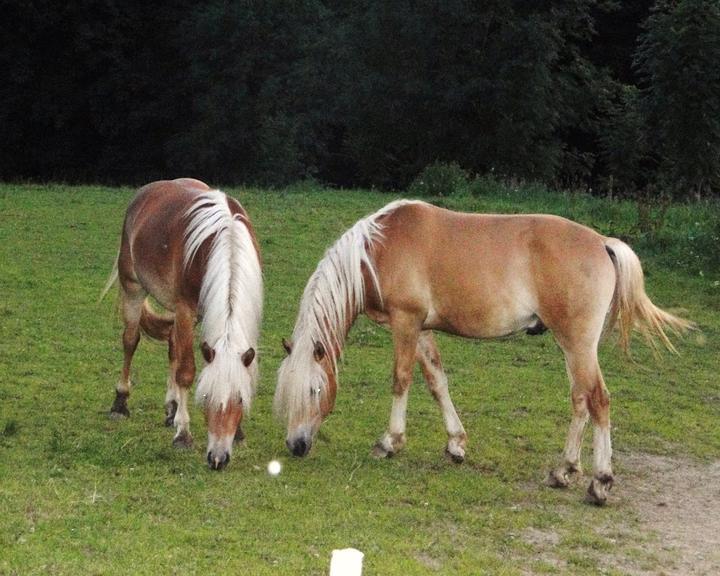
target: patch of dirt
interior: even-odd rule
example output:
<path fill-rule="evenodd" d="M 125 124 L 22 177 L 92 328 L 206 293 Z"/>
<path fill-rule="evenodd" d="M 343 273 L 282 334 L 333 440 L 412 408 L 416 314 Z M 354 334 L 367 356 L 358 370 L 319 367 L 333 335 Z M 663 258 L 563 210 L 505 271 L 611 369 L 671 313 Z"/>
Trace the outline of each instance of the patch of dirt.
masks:
<path fill-rule="evenodd" d="M 624 505 L 636 513 L 642 528 L 651 536 L 644 545 L 648 552 L 657 558 L 662 567 L 660 573 L 668 576 L 713 575 L 720 574 L 720 461 L 706 464 L 684 458 L 635 454 L 625 454 L 616 456 L 616 476 Z M 648 572 L 628 566 L 624 568 L 617 558 L 612 566 L 633 574 L 644 574 Z M 656 567 L 651 573 L 659 573 Z"/>
<path fill-rule="evenodd" d="M 524 530 L 522 535 L 524 541 L 532 545 L 544 548 L 556 546 L 560 541 L 560 535 L 556 532 L 552 530 L 542 530 L 531 527 Z"/>
<path fill-rule="evenodd" d="M 421 552 L 416 554 L 415 555 L 415 559 L 421 564 L 433 571 L 440 571 L 442 568 L 442 562 L 426 553 Z"/>
<path fill-rule="evenodd" d="M 598 572 L 636 576 L 720 576 L 720 461 L 709 464 L 687 458 L 616 452 L 613 458 L 616 484 L 608 500 L 608 513 L 613 509 L 621 514 L 606 514 L 588 505 L 587 513 L 597 520 L 593 531 L 611 546 L 596 554 L 585 548 L 584 553 L 589 554 L 597 564 Z M 536 566 L 522 571 L 528 576 L 554 571 L 563 574 L 572 574 L 574 569 L 565 552 L 558 549 L 567 535 L 561 527 L 545 528 L 528 527 L 521 534 L 522 540 L 532 547 L 535 561 L 545 565 L 538 573 Z M 566 495 L 571 499 L 584 492 L 590 477 L 585 474 Z"/>

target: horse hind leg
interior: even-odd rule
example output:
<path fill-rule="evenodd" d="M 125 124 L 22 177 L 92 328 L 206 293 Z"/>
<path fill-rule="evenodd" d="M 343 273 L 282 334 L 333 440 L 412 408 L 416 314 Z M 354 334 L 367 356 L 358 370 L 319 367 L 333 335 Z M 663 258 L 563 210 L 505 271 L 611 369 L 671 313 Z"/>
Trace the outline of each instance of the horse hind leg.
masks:
<path fill-rule="evenodd" d="M 588 418 L 592 418 L 594 431 L 593 438 L 593 476 L 587 492 L 587 501 L 597 505 L 604 505 L 614 481 L 611 464 L 612 450 L 610 433 L 609 406 L 610 400 L 597 359 L 596 352 L 581 354 L 566 353 L 566 363 L 572 386 L 571 396 L 573 407 L 573 417 L 568 434 L 564 452 L 564 462 L 560 467 L 551 472 L 549 482 L 550 486 L 563 487 L 568 485 L 570 476 L 581 472 L 580 459 L 583 431 Z"/>
<path fill-rule="evenodd" d="M 582 474 L 580 456 L 584 431 L 588 418 L 588 410 L 585 395 L 573 386 L 571 393 L 571 397 L 573 414 L 563 453 L 563 463 L 550 472 L 547 483 L 550 487 L 563 488 L 568 487 L 573 478 Z"/>
<path fill-rule="evenodd" d="M 110 411 L 110 417 L 115 419 L 130 416 L 127 403 L 132 387 L 130 372 L 132 360 L 140 339 L 140 318 L 146 293 L 138 283 L 130 282 L 122 286 L 120 292 L 122 314 L 124 325 L 124 329 L 122 338 L 124 354 L 124 359 L 120 379 L 116 385 L 116 395 Z"/>
<path fill-rule="evenodd" d="M 448 442 L 445 453 L 455 462 L 460 463 L 464 461 L 467 435 L 449 394 L 447 377 L 444 371 L 439 353 L 432 332 L 426 331 L 421 333 L 418 341 L 416 354 L 417 360 L 421 368 L 429 390 L 438 404 L 442 412 L 448 437 Z"/>
<path fill-rule="evenodd" d="M 614 483 L 614 478 L 611 465 L 612 450 L 610 429 L 609 410 L 610 398 L 601 373 L 598 366 L 597 372 L 596 383 L 589 395 L 587 400 L 588 406 L 593 422 L 593 477 L 587 491 L 586 502 L 600 506 L 605 504 L 608 494 Z"/>

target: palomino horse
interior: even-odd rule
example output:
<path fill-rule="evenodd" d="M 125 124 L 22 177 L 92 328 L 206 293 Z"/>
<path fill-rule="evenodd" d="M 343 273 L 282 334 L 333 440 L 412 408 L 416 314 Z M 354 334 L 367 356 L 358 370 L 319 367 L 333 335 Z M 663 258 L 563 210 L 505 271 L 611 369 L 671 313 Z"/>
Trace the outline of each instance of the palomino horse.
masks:
<path fill-rule="evenodd" d="M 566 487 L 572 474 L 579 472 L 583 429 L 590 415 L 594 425 L 594 471 L 587 498 L 598 505 L 604 503 L 612 483 L 609 398 L 598 363 L 597 350 L 604 329 L 619 328 L 621 345 L 627 348 L 631 330 L 638 329 L 649 338 L 657 335 L 668 348 L 673 349 L 663 329 L 683 331 L 692 325 L 655 307 L 645 293 L 642 268 L 636 254 L 622 241 L 605 237 L 581 225 L 552 215 L 481 215 L 457 213 L 420 202 L 403 200 L 392 203 L 356 223 L 327 251 L 305 288 L 291 341 L 284 343 L 288 355 L 279 369 L 275 401 L 276 413 L 287 420 L 287 448 L 297 456 L 307 455 L 320 424 L 334 406 L 337 386 L 337 363 L 347 333 L 360 312 L 391 329 L 394 346 L 393 401 L 388 429 L 372 451 L 378 457 L 392 456 L 405 445 L 406 406 L 415 360 L 419 363 L 430 390 L 442 411 L 449 440 L 446 451 L 455 461 L 463 461 L 467 436 L 448 393 L 447 380 L 431 330 L 436 330 L 473 338 L 495 338 L 522 331 L 535 333 L 550 329 L 564 354 L 570 382 L 573 413 L 562 465 L 550 473 L 550 485 Z"/>
<path fill-rule="evenodd" d="M 119 278 L 121 307 L 124 323 L 124 363 L 110 415 L 128 416 L 127 400 L 131 390 L 130 367 L 142 330 L 149 336 L 168 342 L 170 367 L 165 405 L 167 425 L 175 424 L 174 446 L 192 446 L 188 408 L 188 393 L 195 376 L 193 332 L 197 318 L 202 320 L 202 351 L 206 364 L 199 377 L 196 398 L 203 407 L 208 426 L 207 460 L 211 468 L 220 470 L 229 462 L 234 436 L 242 437 L 240 423 L 244 412 L 249 409 L 258 377 L 257 363 L 255 359 L 262 311 L 263 288 L 259 250 L 248 215 L 237 201 L 197 180 L 185 178 L 151 183 L 140 189 L 128 208 L 123 227 L 119 255 L 105 291 Z M 147 304 L 148 295 L 153 296 L 173 316 L 156 315 Z"/>

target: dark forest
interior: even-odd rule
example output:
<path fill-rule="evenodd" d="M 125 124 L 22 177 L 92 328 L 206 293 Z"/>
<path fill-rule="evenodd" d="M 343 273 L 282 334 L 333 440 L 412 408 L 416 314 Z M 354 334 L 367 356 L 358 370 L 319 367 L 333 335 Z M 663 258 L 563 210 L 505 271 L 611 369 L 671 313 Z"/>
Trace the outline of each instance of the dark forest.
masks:
<path fill-rule="evenodd" d="M 620 195 L 662 193 L 685 199 L 720 195 L 720 4 L 715 0 L 632 1 L 570 0 L 411 1 L 407 0 L 188 1 L 129 2 L 94 0 L 63 3 L 33 0 L 3 3 L 0 110 L 0 179 L 132 184 L 186 174 L 216 183 L 279 186 L 308 178 L 339 187 L 405 188 L 427 165 L 453 165 L 468 173 Z"/>

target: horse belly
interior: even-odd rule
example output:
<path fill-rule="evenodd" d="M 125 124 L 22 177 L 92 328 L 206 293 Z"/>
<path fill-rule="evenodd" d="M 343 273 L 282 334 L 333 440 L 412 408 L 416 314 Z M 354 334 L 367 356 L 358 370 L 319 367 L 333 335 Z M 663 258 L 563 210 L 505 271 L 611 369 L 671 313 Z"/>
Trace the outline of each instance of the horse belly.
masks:
<path fill-rule="evenodd" d="M 505 336 L 527 329 L 537 323 L 536 306 L 534 299 L 527 294 L 508 294 L 484 298 L 474 298 L 468 294 L 454 303 L 433 303 L 430 307 L 424 325 L 425 329 L 434 329 L 470 338 L 495 338 Z"/>
<path fill-rule="evenodd" d="M 142 270 L 138 275 L 140 281 L 146 291 L 150 294 L 167 310 L 174 311 L 175 307 L 176 296 L 173 282 L 169 284 L 164 276 L 156 274 L 151 270 Z"/>

